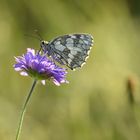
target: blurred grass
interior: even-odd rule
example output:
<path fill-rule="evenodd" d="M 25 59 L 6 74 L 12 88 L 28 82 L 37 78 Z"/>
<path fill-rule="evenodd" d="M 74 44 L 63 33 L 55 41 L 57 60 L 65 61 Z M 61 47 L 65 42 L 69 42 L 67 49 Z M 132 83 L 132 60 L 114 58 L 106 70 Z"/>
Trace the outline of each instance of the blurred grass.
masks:
<path fill-rule="evenodd" d="M 139 64 L 140 56 L 140 43 L 139 39 L 140 33 L 139 27 L 140 21 L 140 8 L 138 0 L 120 0 L 116 1 L 108 0 L 74 0 L 52 0 L 30 1 L 24 0 L 20 1 L 16 0 L 0 0 L 0 44 L 1 48 L 0 55 L 0 72 L 1 76 L 0 93 L 0 139 L 5 140 L 14 139 L 19 118 L 20 109 L 32 82 L 31 78 L 22 77 L 17 73 L 13 69 L 14 60 L 13 56 L 20 55 L 25 52 L 27 47 L 38 49 L 39 47 L 39 42 L 34 39 L 25 36 L 25 34 L 34 34 L 34 30 L 37 28 L 45 40 L 49 40 L 59 35 L 80 32 L 86 32 L 91 34 L 94 36 L 95 44 L 90 54 L 90 56 L 85 66 L 81 69 L 74 72 L 69 70 L 67 79 L 70 81 L 70 84 L 63 85 L 59 87 L 54 86 L 53 84 L 48 82 L 46 86 L 38 84 L 27 110 L 21 135 L 21 140 L 29 139 L 30 140 L 86 140 L 133 140 L 140 140 L 140 94 L 139 96 L 140 88 L 139 80 L 140 74 L 140 68 Z M 135 102 L 134 106 L 130 106 L 127 93 L 127 81 L 130 76 L 136 81 L 134 94 Z"/>

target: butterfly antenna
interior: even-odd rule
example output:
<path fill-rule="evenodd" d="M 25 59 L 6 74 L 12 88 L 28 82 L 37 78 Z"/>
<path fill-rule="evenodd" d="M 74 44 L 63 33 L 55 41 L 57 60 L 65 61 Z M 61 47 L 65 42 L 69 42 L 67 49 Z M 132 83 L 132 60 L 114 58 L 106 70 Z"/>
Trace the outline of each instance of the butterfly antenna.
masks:
<path fill-rule="evenodd" d="M 43 39 L 41 35 L 38 30 L 34 30 L 36 34 L 40 39 L 41 42 Z"/>
<path fill-rule="evenodd" d="M 36 39 L 40 41 L 42 41 L 40 38 L 40 37 L 28 34 L 23 34 L 26 36 Z"/>

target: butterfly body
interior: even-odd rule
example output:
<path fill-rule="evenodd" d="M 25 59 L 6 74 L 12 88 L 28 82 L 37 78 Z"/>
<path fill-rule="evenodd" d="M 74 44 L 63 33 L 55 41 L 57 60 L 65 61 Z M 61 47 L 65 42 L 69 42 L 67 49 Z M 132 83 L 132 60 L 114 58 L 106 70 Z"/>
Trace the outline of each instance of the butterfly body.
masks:
<path fill-rule="evenodd" d="M 57 37 L 51 41 L 50 42 L 42 41 L 41 44 L 42 49 L 46 52 L 48 56 L 51 56 L 54 60 L 63 65 L 65 65 L 69 67 L 70 69 L 74 70 L 74 69 L 82 66 L 85 62 L 88 57 L 90 50 L 93 45 L 93 37 L 91 35 L 87 34 L 68 34 L 70 35 L 65 35 Z"/>

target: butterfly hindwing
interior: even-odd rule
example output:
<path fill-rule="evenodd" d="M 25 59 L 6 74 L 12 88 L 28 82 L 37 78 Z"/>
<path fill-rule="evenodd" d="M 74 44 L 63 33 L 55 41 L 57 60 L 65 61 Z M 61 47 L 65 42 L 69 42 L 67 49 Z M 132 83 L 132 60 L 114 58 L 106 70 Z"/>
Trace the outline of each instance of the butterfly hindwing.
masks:
<path fill-rule="evenodd" d="M 48 44 L 52 50 L 51 56 L 58 62 L 61 64 L 66 65 L 72 70 L 78 67 L 81 67 L 85 62 L 89 54 L 89 52 L 93 44 L 93 37 L 91 35 L 87 34 L 70 34 L 68 35 L 60 36 L 54 39 L 48 43 Z"/>

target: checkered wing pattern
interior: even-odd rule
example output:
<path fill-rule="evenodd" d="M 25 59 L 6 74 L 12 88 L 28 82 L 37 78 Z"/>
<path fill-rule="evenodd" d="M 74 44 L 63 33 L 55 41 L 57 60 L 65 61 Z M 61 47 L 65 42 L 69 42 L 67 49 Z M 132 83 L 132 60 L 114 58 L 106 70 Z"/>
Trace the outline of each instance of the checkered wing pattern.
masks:
<path fill-rule="evenodd" d="M 48 43 L 52 51 L 51 50 L 51 55 L 55 60 L 61 64 L 68 66 L 72 70 L 79 67 L 83 67 L 82 66 L 85 62 L 88 57 L 90 50 L 93 45 L 93 37 L 91 35 L 87 34 L 70 34 L 68 35 L 60 36 L 54 39 Z"/>

